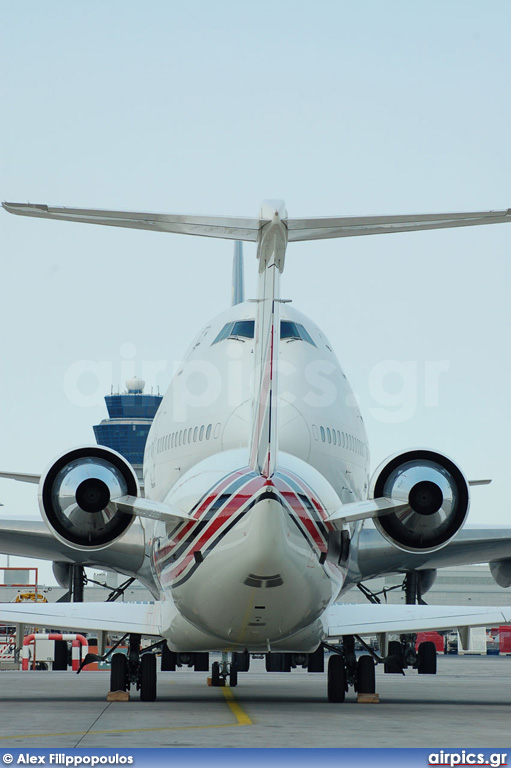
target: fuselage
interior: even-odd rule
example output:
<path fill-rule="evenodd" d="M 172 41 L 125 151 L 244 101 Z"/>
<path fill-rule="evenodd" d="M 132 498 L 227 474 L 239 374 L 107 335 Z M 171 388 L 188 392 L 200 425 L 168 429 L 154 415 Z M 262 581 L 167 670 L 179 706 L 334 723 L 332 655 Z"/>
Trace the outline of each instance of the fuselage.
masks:
<path fill-rule="evenodd" d="M 329 532 L 328 515 L 341 505 L 367 497 L 369 454 L 363 421 L 349 385 L 326 337 L 314 323 L 286 303 L 280 313 L 279 382 L 279 450 L 276 472 L 267 479 L 249 469 L 248 458 L 253 399 L 255 303 L 245 302 L 229 309 L 209 323 L 194 340 L 161 403 L 147 441 L 144 463 L 145 496 L 192 513 L 199 523 L 172 527 L 156 522 L 150 540 L 152 567 L 164 600 L 169 602 L 168 642 L 174 647 L 214 649 L 232 648 L 305 650 L 322 640 L 321 615 L 339 593 L 346 575 L 347 558 L 328 556 Z"/>

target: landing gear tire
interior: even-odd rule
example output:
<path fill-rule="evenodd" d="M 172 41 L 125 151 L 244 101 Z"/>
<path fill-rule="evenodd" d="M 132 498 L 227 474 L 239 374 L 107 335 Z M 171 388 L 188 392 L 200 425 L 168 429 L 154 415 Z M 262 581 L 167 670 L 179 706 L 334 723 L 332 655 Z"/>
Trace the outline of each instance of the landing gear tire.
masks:
<path fill-rule="evenodd" d="M 67 669 L 68 663 L 68 649 L 67 642 L 63 640 L 56 640 L 54 647 L 54 659 L 52 667 L 54 671 L 58 670 L 62 671 Z"/>
<path fill-rule="evenodd" d="M 110 691 L 126 691 L 128 686 L 127 661 L 126 655 L 122 653 L 114 653 L 111 660 L 110 679 Z"/>
<path fill-rule="evenodd" d="M 291 672 L 291 654 L 287 653 L 275 653 L 271 652 L 266 654 L 266 671 L 271 672 Z"/>
<path fill-rule="evenodd" d="M 209 671 L 209 654 L 206 652 L 194 653 L 194 670 L 202 672 Z"/>
<path fill-rule="evenodd" d="M 177 653 L 170 651 L 166 643 L 162 646 L 161 657 L 161 671 L 175 671 L 176 667 Z"/>
<path fill-rule="evenodd" d="M 233 653 L 233 656 L 236 660 L 237 667 L 239 672 L 248 672 L 250 665 L 250 655 L 247 650 L 242 652 L 237 652 Z"/>
<path fill-rule="evenodd" d="M 370 655 L 361 655 L 357 662 L 357 692 L 371 694 L 375 693 L 375 667 L 373 659 Z"/>
<path fill-rule="evenodd" d="M 231 662 L 229 677 L 229 686 L 232 687 L 236 687 L 238 683 L 238 668 L 236 662 L 236 661 Z"/>
<path fill-rule="evenodd" d="M 219 687 L 221 678 L 220 673 L 220 666 L 219 662 L 215 662 L 212 664 L 212 668 L 211 685 L 214 687 Z"/>
<path fill-rule="evenodd" d="M 320 645 L 316 651 L 308 655 L 307 668 L 308 673 L 324 673 L 324 651 L 322 646 Z"/>
<path fill-rule="evenodd" d="M 346 691 L 346 672 L 343 657 L 337 654 L 330 656 L 328 664 L 328 701 L 337 703 L 344 702 Z"/>
<path fill-rule="evenodd" d="M 156 656 L 152 653 L 146 653 L 141 657 L 140 664 L 140 695 L 141 701 L 156 701 L 156 679 L 157 675 L 156 670 Z"/>
<path fill-rule="evenodd" d="M 418 674 L 436 674 L 437 670 L 437 654 L 435 644 L 428 641 L 420 644 L 418 650 L 417 666 Z"/>
<path fill-rule="evenodd" d="M 389 660 L 384 662 L 384 672 L 387 674 L 402 674 L 402 649 L 400 641 L 389 641 L 388 648 L 387 657 Z M 391 659 L 388 657 L 395 657 Z"/>

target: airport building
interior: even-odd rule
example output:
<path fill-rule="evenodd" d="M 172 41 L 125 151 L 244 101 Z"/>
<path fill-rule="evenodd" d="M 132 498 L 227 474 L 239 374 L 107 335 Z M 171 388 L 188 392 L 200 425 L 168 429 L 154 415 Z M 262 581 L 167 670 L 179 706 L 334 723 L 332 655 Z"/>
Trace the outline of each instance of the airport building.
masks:
<path fill-rule="evenodd" d="M 142 470 L 145 445 L 151 425 L 162 399 L 162 395 L 144 394 L 145 382 L 137 376 L 126 381 L 126 391 L 122 393 L 111 394 L 105 398 L 109 418 L 104 420 L 100 424 L 93 427 L 97 443 L 115 450 L 124 456 L 132 465 L 140 482 L 142 479 Z"/>

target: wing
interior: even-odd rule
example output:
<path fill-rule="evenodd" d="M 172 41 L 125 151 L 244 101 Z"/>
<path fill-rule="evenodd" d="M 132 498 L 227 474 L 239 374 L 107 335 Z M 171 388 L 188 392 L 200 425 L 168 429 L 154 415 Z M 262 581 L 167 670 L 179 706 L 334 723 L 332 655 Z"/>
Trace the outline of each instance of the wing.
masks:
<path fill-rule="evenodd" d="M 511 222 L 511 209 L 500 211 L 495 211 L 460 213 L 383 216 L 310 218 L 288 219 L 288 242 L 378 234 L 447 228 Z"/>
<path fill-rule="evenodd" d="M 432 630 L 446 630 L 464 627 L 485 626 L 497 626 L 511 622 L 511 607 L 428 606 L 416 605 L 358 605 L 337 603 L 330 607 L 326 617 L 329 639 L 337 639 L 345 635 L 365 635 L 383 633 L 417 632 Z"/>
<path fill-rule="evenodd" d="M 42 627 L 78 629 L 89 632 L 94 631 L 128 632 L 147 635 L 161 635 L 160 603 L 149 604 L 110 603 L 60 603 L 30 604 L 0 603 L 0 618 L 3 623 L 8 625 L 23 624 Z"/>
<path fill-rule="evenodd" d="M 135 577 L 143 565 L 145 546 L 143 529 L 136 521 L 122 538 L 107 548 L 90 552 L 81 551 L 71 547 L 58 540 L 42 521 L 11 519 L 0 519 L 0 552 L 4 554 L 36 558 L 56 562 L 72 563 L 105 568 Z"/>
<path fill-rule="evenodd" d="M 37 474 L 32 474 L 12 472 L 0 472 L 0 478 L 7 479 L 11 479 L 16 480 L 20 482 L 34 484 L 38 484 L 41 476 Z"/>
<path fill-rule="evenodd" d="M 376 530 L 362 529 L 356 542 L 357 574 L 355 581 L 360 581 L 392 573 L 402 573 L 423 568 L 435 569 L 450 566 L 511 561 L 511 528 L 493 528 L 465 527 L 447 545 L 432 553 L 405 552 L 389 544 Z"/>
<path fill-rule="evenodd" d="M 7 212 L 19 215 L 51 219 L 147 230 L 249 241 L 256 241 L 260 227 L 266 222 L 259 219 L 217 216 L 201 216 L 132 212 L 62 207 L 53 207 L 41 204 L 21 204 L 4 202 L 3 207 Z"/>

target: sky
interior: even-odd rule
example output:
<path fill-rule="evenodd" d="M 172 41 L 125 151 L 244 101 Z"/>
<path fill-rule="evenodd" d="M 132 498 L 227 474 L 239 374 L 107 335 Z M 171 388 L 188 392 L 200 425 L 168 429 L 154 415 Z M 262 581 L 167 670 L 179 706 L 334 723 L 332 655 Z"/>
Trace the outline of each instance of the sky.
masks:
<path fill-rule="evenodd" d="M 0 142 L 0 196 L 7 201 L 175 213 L 256 216 L 262 198 L 284 198 L 290 216 L 366 215 L 505 209 L 511 206 L 509 137 L 511 133 L 511 6 L 506 0 L 470 1 L 434 0 L 424 3 L 395 0 L 318 0 L 313 4 L 288 0 L 250 4 L 224 0 L 171 3 L 160 0 L 73 3 L 28 1 L 3 5 L 0 20 L 1 103 Z M 415 447 L 435 448 L 453 457 L 469 479 L 492 478 L 492 485 L 473 490 L 469 523 L 507 525 L 511 517 L 508 484 L 511 367 L 509 357 L 511 262 L 511 226 L 494 226 L 291 244 L 281 290 L 328 335 L 359 400 L 368 433 L 373 469 L 388 455 Z M 201 326 L 229 305 L 233 242 L 15 217 L 1 211 L 0 394 L 0 468 L 39 474 L 62 451 L 95 441 L 91 427 L 107 415 L 102 397 L 135 372 L 164 393 L 176 364 Z M 36 487 L 0 481 L 3 517 L 38 516 Z M 255 246 L 244 246 L 248 296 L 255 295 Z"/>

